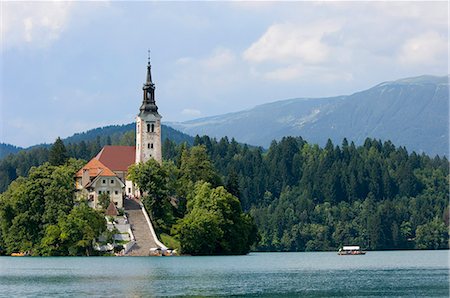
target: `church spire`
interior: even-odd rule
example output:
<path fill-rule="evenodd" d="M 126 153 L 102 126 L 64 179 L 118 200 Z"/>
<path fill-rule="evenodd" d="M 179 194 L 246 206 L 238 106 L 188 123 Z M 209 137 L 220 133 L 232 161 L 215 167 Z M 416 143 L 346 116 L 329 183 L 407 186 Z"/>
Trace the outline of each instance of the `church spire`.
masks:
<path fill-rule="evenodd" d="M 151 85 L 149 84 L 153 84 L 152 82 L 151 71 L 150 54 L 150 50 L 148 50 L 148 58 L 147 71 L 147 75 L 146 84 Z"/>
<path fill-rule="evenodd" d="M 150 50 L 148 51 L 148 55 L 147 74 L 146 81 L 143 86 L 143 100 L 142 104 L 140 108 L 140 114 L 145 113 L 156 113 L 157 115 L 158 108 L 155 101 L 155 86 L 153 82 L 152 83 L 151 71 L 150 54 Z"/>

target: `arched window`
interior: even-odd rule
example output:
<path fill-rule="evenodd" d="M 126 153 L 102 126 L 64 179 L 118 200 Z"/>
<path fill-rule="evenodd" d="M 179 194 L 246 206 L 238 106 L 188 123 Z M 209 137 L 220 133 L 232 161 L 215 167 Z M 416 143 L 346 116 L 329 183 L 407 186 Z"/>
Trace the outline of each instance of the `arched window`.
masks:
<path fill-rule="evenodd" d="M 154 124 L 151 124 L 151 132 L 154 132 Z"/>
<path fill-rule="evenodd" d="M 147 124 L 147 132 L 150 132 L 150 124 Z"/>

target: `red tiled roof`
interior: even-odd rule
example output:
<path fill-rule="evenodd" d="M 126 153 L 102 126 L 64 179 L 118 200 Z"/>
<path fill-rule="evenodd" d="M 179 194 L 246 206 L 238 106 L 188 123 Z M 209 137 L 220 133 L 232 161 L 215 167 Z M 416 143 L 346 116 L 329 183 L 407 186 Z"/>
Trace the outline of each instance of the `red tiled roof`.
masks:
<path fill-rule="evenodd" d="M 98 154 L 95 158 L 100 161 L 113 171 L 127 171 L 129 166 L 135 163 L 135 146 L 105 146 Z"/>
<path fill-rule="evenodd" d="M 89 175 L 91 178 L 99 175 L 102 176 L 116 176 L 116 174 L 112 171 L 100 161 L 94 158 L 93 158 L 82 168 L 76 173 L 76 177 L 82 177 L 83 175 L 83 171 L 85 170 L 89 170 Z"/>

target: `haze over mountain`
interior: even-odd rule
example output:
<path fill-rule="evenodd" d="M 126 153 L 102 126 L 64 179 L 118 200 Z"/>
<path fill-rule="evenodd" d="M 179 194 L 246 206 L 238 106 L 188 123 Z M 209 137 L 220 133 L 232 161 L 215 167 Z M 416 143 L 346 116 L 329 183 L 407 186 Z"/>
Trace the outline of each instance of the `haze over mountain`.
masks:
<path fill-rule="evenodd" d="M 297 98 L 260 105 L 248 110 L 183 122 L 173 122 L 165 124 L 190 135 L 207 135 L 215 137 L 234 137 L 237 141 L 267 148 L 274 139 L 278 140 L 285 136 L 301 136 L 309 142 L 324 145 L 329 137 L 336 144 L 340 144 L 344 137 L 360 145 L 367 137 L 391 140 L 394 144 L 405 146 L 408 150 L 448 156 L 449 136 L 448 126 L 449 116 L 449 89 L 448 76 L 421 76 L 382 83 L 371 88 L 351 95 L 326 98 Z"/>

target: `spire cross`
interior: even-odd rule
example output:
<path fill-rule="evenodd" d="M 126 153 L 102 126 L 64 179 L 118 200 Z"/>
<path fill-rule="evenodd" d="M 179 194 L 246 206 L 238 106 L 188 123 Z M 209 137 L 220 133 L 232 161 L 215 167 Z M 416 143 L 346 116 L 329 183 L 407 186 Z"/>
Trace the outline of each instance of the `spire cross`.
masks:
<path fill-rule="evenodd" d="M 148 63 L 150 66 L 150 51 L 148 48 Z"/>

